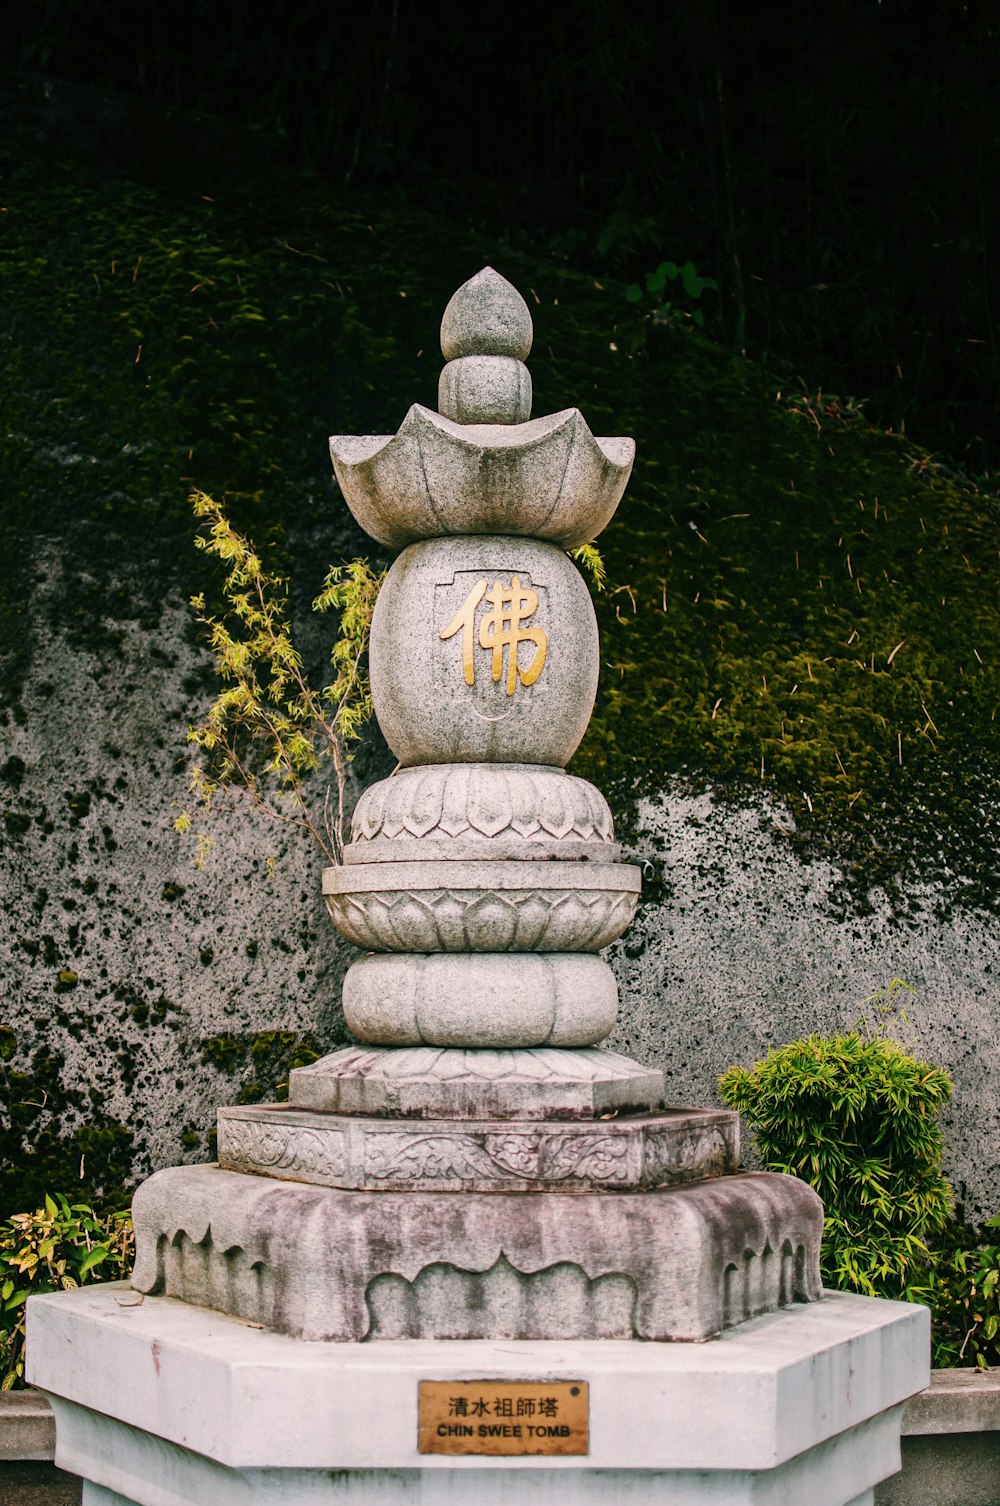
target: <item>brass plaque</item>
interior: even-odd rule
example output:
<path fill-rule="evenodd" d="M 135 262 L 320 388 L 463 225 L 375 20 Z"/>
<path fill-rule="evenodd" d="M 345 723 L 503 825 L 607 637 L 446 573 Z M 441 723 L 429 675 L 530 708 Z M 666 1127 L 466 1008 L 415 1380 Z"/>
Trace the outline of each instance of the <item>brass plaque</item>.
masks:
<path fill-rule="evenodd" d="M 418 1383 L 418 1447 L 421 1454 L 532 1455 L 585 1455 L 589 1453 L 589 1393 L 586 1381 L 498 1380 L 424 1381 Z"/>

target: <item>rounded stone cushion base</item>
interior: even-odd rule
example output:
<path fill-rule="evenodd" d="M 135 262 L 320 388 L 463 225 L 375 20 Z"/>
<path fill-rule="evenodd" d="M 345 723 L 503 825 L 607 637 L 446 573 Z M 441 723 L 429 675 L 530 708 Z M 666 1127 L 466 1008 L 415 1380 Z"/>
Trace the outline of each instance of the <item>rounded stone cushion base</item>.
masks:
<path fill-rule="evenodd" d="M 443 1047 L 500 1048 L 549 1046 L 576 1047 L 592 1045 L 604 1039 L 615 1025 L 618 997 L 612 968 L 598 956 L 579 953 L 530 954 L 502 953 L 463 954 L 370 954 L 351 965 L 344 980 L 343 1007 L 348 1028 L 363 1042 L 401 1046 L 424 1044 Z"/>

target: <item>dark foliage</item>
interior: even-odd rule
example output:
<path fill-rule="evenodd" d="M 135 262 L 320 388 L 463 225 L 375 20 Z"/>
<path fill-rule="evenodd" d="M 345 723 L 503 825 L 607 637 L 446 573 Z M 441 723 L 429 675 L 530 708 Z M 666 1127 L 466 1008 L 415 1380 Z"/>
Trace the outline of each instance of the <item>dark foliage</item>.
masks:
<path fill-rule="evenodd" d="M 1000 16 L 985 0 L 941 0 L 931 8 L 905 0 L 833 0 L 822 6 L 784 0 L 763 7 L 694 0 L 655 5 L 606 0 L 542 7 L 514 0 L 485 14 L 470 7 L 429 11 L 412 0 L 239 0 L 221 7 L 204 0 L 108 0 L 99 8 L 77 0 L 50 0 L 15 16 L 12 54 L 20 65 L 258 124 L 340 183 L 381 182 L 573 259 L 636 278 L 666 258 L 689 260 L 719 283 L 716 329 L 734 347 L 771 360 L 811 387 L 869 396 L 871 418 L 961 455 L 977 471 L 997 462 L 1000 388 L 994 309 L 999 299 L 994 193 L 1000 150 L 997 56 Z"/>
<path fill-rule="evenodd" d="M 0 1026 L 0 1171 L 0 1211 L 20 1211 L 43 1200 L 51 1184 L 60 1186 L 77 1196 L 81 1188 L 105 1209 L 125 1203 L 132 1180 L 130 1173 L 132 1138 L 129 1129 L 108 1114 L 102 1089 L 93 1085 L 88 1092 L 66 1086 L 62 1079 L 63 1060 L 43 1046 L 33 1054 L 28 1072 L 19 1070 L 14 1060 L 17 1042 L 9 1027 Z M 61 1118 L 58 1122 L 45 1112 L 49 1098 L 61 1105 Z"/>
<path fill-rule="evenodd" d="M 927 1292 L 925 1298 L 933 1312 L 933 1360 L 940 1367 L 972 1366 L 982 1369 L 1000 1367 L 1000 1246 L 991 1233 L 1000 1225 L 1000 1218 L 993 1218 L 981 1232 L 960 1221 L 950 1224 L 932 1255 L 926 1280 Z"/>

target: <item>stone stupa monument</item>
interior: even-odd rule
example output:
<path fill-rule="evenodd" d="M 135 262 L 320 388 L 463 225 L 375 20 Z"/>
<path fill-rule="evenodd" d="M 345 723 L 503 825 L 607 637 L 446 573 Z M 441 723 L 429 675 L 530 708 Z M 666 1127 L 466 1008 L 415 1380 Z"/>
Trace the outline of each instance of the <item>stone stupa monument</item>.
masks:
<path fill-rule="evenodd" d="M 402 548 L 380 592 L 371 632 L 370 667 L 376 718 L 401 768 L 360 797 L 343 866 L 326 870 L 323 888 L 337 930 L 366 952 L 346 973 L 343 1000 L 346 1023 L 362 1043 L 291 1073 L 290 1105 L 219 1111 L 219 1169 L 182 1167 L 156 1175 L 136 1195 L 137 1286 L 235 1312 L 302 1338 L 348 1340 L 376 1337 L 703 1339 L 756 1314 L 819 1295 L 820 1202 L 803 1182 L 771 1174 L 739 1173 L 735 1113 L 663 1109 L 663 1075 L 597 1046 L 616 1024 L 616 978 L 598 952 L 627 929 L 639 897 L 640 869 L 621 860 L 607 803 L 595 787 L 564 772 L 590 721 L 600 670 L 597 626 L 588 588 L 566 550 L 594 539 L 615 512 L 633 465 L 632 439 L 596 439 L 576 408 L 530 421 L 532 321 L 523 298 L 489 267 L 456 292 L 443 317 L 439 414 L 414 404 L 396 436 L 334 437 L 330 448 L 343 495 L 358 521 L 379 543 Z M 280 1255 L 267 1209 L 281 1198 Z"/>
<path fill-rule="evenodd" d="M 577 408 L 531 420 L 531 315 L 515 288 L 487 267 L 456 292 L 443 318 L 439 413 L 414 404 L 395 436 L 334 437 L 330 450 L 343 495 L 363 529 L 399 554 L 378 597 L 370 642 L 375 714 L 400 768 L 360 797 L 343 865 L 326 870 L 322 888 L 339 933 L 364 950 L 344 979 L 344 1017 L 359 1042 L 291 1074 L 289 1104 L 220 1109 L 219 1164 L 158 1172 L 135 1195 L 137 1300 L 103 1287 L 32 1304 L 32 1377 L 54 1397 L 63 1465 L 85 1475 L 93 1506 L 172 1506 L 182 1502 L 459 1502 L 467 1469 L 477 1501 L 506 1500 L 517 1469 L 525 1503 L 792 1502 L 821 1506 L 862 1506 L 894 1462 L 901 1400 L 925 1383 L 922 1310 L 820 1292 L 821 1205 L 811 1189 L 789 1176 L 741 1171 L 734 1113 L 665 1107 L 663 1075 L 601 1046 L 618 1014 L 616 978 L 599 951 L 626 931 L 639 897 L 640 870 L 622 861 L 607 803 L 596 788 L 564 771 L 592 716 L 599 671 L 598 631 L 588 589 L 567 551 L 594 539 L 614 515 L 632 470 L 633 440 L 594 437 Z M 117 1376 L 85 1394 L 61 1377 L 68 1335 L 78 1357 L 99 1354 Z M 105 1460 L 110 1426 L 129 1468 Z"/>

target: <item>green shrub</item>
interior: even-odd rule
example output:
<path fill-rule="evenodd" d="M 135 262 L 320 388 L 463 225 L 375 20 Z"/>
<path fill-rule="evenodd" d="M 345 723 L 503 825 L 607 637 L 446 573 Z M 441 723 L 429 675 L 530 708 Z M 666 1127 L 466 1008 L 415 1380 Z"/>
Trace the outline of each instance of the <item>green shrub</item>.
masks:
<path fill-rule="evenodd" d="M 769 1170 L 790 1173 L 809 1183 L 824 1201 L 825 1218 L 821 1268 L 824 1285 L 874 1296 L 926 1303 L 932 1310 L 932 1362 L 936 1367 L 1000 1365 L 1000 1246 L 951 1215 L 951 1192 L 942 1169 L 943 1142 L 938 1118 L 953 1089 L 947 1073 L 919 1060 L 891 1033 L 897 1020 L 907 1021 L 898 1007 L 899 994 L 908 987 L 898 979 L 866 1002 L 875 1016 L 834 1037 L 813 1036 L 775 1049 L 751 1068 L 732 1067 L 719 1079 L 723 1100 L 749 1121 L 759 1161 Z"/>
<path fill-rule="evenodd" d="M 134 1244 L 130 1215 L 126 1212 L 98 1213 L 85 1204 L 70 1205 L 65 1196 L 45 1196 L 44 1206 L 31 1213 L 13 1214 L 0 1228 L 0 1389 L 9 1390 L 24 1385 L 25 1302 L 29 1296 L 55 1290 L 69 1290 L 89 1282 L 97 1272 L 104 1281 L 125 1278 L 131 1267 Z"/>
<path fill-rule="evenodd" d="M 821 1272 L 826 1285 L 883 1297 L 921 1300 L 926 1284 L 928 1253 L 950 1224 L 951 1192 L 942 1170 L 942 1139 L 938 1118 L 952 1091 L 948 1074 L 918 1060 L 898 1042 L 879 1032 L 870 1033 L 859 1027 L 830 1038 L 815 1035 L 776 1049 L 749 1069 L 733 1066 L 719 1079 L 723 1100 L 750 1121 L 759 1158 L 768 1169 L 790 1173 L 808 1182 L 822 1198 L 826 1212 Z"/>
<path fill-rule="evenodd" d="M 982 1369 L 1000 1365 L 1000 1244 L 984 1242 L 968 1225 L 957 1223 L 950 1227 L 929 1261 L 926 1276 L 926 1300 L 933 1309 L 932 1361 L 935 1366 L 943 1368 L 973 1364 Z M 1000 1227 L 1000 1218 L 993 1218 L 986 1228 Z"/>

